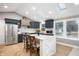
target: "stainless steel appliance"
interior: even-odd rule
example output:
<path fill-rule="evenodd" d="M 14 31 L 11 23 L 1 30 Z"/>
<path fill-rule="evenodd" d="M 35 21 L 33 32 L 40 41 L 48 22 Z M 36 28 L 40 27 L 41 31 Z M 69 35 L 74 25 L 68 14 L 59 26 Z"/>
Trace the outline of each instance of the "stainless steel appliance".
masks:
<path fill-rule="evenodd" d="M 5 31 L 5 35 L 6 33 L 5 37 L 6 35 L 5 40 L 6 45 L 11 44 L 17 43 L 18 41 L 18 25 L 14 24 L 8 24 L 6 23 L 5 29 L 6 27 Z"/>

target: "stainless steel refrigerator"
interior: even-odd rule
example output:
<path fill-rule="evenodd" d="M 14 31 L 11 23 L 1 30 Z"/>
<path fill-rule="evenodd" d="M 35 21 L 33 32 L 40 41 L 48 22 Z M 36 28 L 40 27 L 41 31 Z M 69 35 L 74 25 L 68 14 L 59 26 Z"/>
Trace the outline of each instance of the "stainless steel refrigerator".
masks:
<path fill-rule="evenodd" d="M 6 45 L 13 44 L 14 44 L 18 42 L 18 25 L 14 24 L 6 24 L 5 29 L 5 33 L 6 34 L 5 37 L 6 35 L 5 40 Z"/>

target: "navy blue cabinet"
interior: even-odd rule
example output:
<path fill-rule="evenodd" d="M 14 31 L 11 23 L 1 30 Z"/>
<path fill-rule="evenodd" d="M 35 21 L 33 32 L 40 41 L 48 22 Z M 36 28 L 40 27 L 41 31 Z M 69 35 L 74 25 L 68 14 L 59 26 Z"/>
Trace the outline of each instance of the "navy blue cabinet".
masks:
<path fill-rule="evenodd" d="M 31 28 L 40 28 L 40 22 L 38 22 L 32 21 L 31 23 L 30 21 Z"/>
<path fill-rule="evenodd" d="M 18 43 L 23 42 L 22 37 L 23 35 L 22 34 L 18 34 Z"/>
<path fill-rule="evenodd" d="M 53 28 L 54 20 L 52 19 L 48 19 L 50 20 L 46 20 L 45 23 L 45 28 Z"/>

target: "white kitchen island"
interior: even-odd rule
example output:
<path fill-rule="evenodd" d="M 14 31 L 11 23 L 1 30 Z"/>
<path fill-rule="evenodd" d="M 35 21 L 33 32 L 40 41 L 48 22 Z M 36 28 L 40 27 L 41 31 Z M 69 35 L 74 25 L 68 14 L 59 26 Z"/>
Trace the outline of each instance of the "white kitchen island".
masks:
<path fill-rule="evenodd" d="M 54 36 L 46 35 L 39 35 L 39 36 L 36 34 L 31 34 L 31 36 L 36 36 L 34 37 L 40 41 L 40 56 L 49 56 L 53 55 L 56 51 L 56 38 Z"/>

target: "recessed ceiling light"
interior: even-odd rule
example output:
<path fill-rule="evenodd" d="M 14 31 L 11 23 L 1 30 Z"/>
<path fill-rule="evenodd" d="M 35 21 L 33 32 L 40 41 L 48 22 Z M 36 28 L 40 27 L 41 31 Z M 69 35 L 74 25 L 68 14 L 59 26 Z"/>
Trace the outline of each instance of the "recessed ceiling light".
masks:
<path fill-rule="evenodd" d="M 34 16 L 34 20 L 35 19 L 38 17 Z"/>
<path fill-rule="evenodd" d="M 49 14 L 52 14 L 52 11 L 49 11 Z"/>
<path fill-rule="evenodd" d="M 5 4 L 4 8 L 8 8 L 7 4 L 6 6 Z"/>
<path fill-rule="evenodd" d="M 36 7 L 32 7 L 33 10 L 36 10 Z"/>
<path fill-rule="evenodd" d="M 75 5 L 78 5 L 79 3 L 76 2 Z"/>
<path fill-rule="evenodd" d="M 30 13 L 26 11 L 25 14 L 29 14 Z"/>

